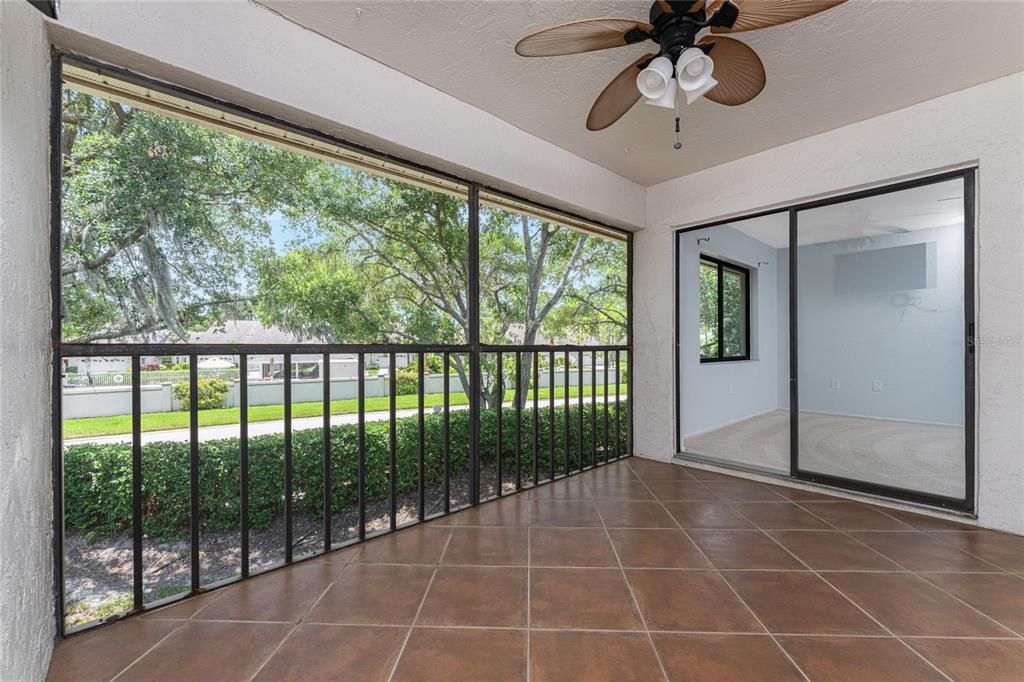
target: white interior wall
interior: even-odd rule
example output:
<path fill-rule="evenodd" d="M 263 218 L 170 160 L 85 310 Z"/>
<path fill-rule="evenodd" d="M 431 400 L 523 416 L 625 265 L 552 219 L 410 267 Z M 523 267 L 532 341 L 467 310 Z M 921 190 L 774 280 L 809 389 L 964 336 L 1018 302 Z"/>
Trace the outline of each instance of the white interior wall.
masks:
<path fill-rule="evenodd" d="M 807 411 L 962 426 L 964 422 L 964 284 L 963 225 L 953 225 L 904 233 L 801 246 L 798 250 L 799 404 L 801 412 Z M 865 272 L 858 284 L 865 286 L 863 291 L 836 292 L 836 255 L 860 253 L 910 244 L 932 244 L 931 287 L 908 290 L 874 290 L 871 285 L 886 281 L 894 272 Z M 921 264 L 903 261 L 897 269 L 907 273 Z M 905 305 L 912 297 L 919 302 Z"/>
<path fill-rule="evenodd" d="M 673 337 L 673 229 L 928 174 L 968 164 L 978 164 L 977 276 L 978 280 L 978 514 L 981 525 L 1024 533 L 1024 388 L 1024 231 L 1020 227 L 1024 222 L 1024 73 L 1019 73 L 647 188 L 648 228 L 638 234 L 635 243 L 634 373 L 638 389 L 635 395 L 635 442 L 637 454 L 668 460 L 674 453 Z"/>
<path fill-rule="evenodd" d="M 679 240 L 680 296 L 680 329 L 685 331 L 679 340 L 680 355 L 678 365 L 681 394 L 679 425 L 682 434 L 693 434 L 776 409 L 778 405 L 778 324 L 788 324 L 787 309 L 778 307 L 777 249 L 744 234 L 730 224 L 684 233 Z M 747 268 L 750 272 L 751 356 L 749 360 L 709 363 L 700 363 L 699 332 L 699 264 L 701 255 L 709 255 Z M 697 239 L 709 239 L 698 246 Z"/>
<path fill-rule="evenodd" d="M 50 311 L 48 250 L 49 215 L 48 170 L 49 49 L 41 16 L 28 2 L 0 2 L 0 387 L 0 531 L 0 680 L 44 680 L 54 635 L 51 474 L 49 329 Z"/>

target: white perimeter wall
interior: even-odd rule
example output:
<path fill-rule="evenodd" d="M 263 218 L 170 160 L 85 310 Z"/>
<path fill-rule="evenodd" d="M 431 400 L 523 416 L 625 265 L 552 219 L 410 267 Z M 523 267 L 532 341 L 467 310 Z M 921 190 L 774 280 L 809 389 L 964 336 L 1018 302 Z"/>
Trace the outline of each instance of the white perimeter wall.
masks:
<path fill-rule="evenodd" d="M 636 453 L 665 460 L 674 454 L 673 338 L 673 226 L 687 226 L 814 198 L 920 176 L 968 164 L 978 164 L 978 334 L 980 338 L 978 388 L 979 523 L 1024 534 L 1024 240 L 1024 73 L 1020 73 L 647 188 L 648 228 L 637 235 L 635 261 L 635 430 Z"/>
<path fill-rule="evenodd" d="M 26 2 L 0 1 L 0 387 L 0 519 L 0 680 L 43 680 L 55 633 L 51 545 L 52 501 L 50 457 L 49 273 L 48 260 L 48 89 L 49 50 L 41 15 Z"/>

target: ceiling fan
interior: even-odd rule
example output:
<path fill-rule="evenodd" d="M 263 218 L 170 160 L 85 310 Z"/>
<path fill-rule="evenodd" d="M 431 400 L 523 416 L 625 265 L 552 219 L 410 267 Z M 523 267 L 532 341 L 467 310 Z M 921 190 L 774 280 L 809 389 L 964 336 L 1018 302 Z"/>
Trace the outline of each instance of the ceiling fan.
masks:
<path fill-rule="evenodd" d="M 515 46 L 516 53 L 525 57 L 544 57 L 588 52 L 652 41 L 659 45 L 658 51 L 645 54 L 624 69 L 601 92 L 589 112 L 586 125 L 592 131 L 602 130 L 616 122 L 644 96 L 650 104 L 678 110 L 676 102 L 677 86 L 690 104 L 702 96 L 719 104 L 734 106 L 749 102 L 763 90 L 766 80 L 763 64 L 755 52 L 741 41 L 720 35 L 769 27 L 803 18 L 834 7 L 846 0 L 658 0 L 651 5 L 648 22 L 617 18 L 601 18 L 570 22 L 533 33 L 521 39 Z M 679 119 L 676 115 L 677 150 L 683 145 L 678 141 Z"/>

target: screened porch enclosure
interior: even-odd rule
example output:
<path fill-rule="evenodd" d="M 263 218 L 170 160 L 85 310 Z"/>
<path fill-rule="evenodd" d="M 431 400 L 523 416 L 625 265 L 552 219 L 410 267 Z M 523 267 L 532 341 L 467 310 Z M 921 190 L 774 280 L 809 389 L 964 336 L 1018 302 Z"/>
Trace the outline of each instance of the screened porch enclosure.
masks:
<path fill-rule="evenodd" d="M 52 235 L 56 272 L 51 286 L 63 312 L 54 330 L 57 403 L 54 407 L 58 618 L 60 633 L 68 634 L 160 606 L 617 460 L 631 454 L 630 375 L 630 234 L 387 157 L 101 65 L 68 58 L 58 93 L 60 213 Z"/>

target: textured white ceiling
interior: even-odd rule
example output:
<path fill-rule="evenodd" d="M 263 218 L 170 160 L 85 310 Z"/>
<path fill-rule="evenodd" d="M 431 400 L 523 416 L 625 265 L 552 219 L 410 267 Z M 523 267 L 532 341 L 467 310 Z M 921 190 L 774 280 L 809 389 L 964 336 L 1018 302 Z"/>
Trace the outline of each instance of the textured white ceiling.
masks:
<path fill-rule="evenodd" d="M 597 16 L 647 18 L 650 2 L 575 2 L 566 0 L 518 1 L 386 0 L 325 1 L 311 0 L 257 0 L 260 4 L 293 21 L 645 186 L 653 184 L 987 81 L 1024 69 L 1024 3 L 1019 0 L 852 0 L 832 10 L 786 25 L 736 35 L 759 52 L 768 74 L 767 87 L 756 100 L 739 107 L 725 107 L 703 100 L 682 109 L 685 148 L 675 151 L 672 112 L 639 103 L 607 131 L 588 132 L 584 124 L 592 101 L 615 74 L 655 44 L 650 43 L 579 55 L 528 59 L 515 56 L 513 46 L 522 35 L 562 22 Z"/>

